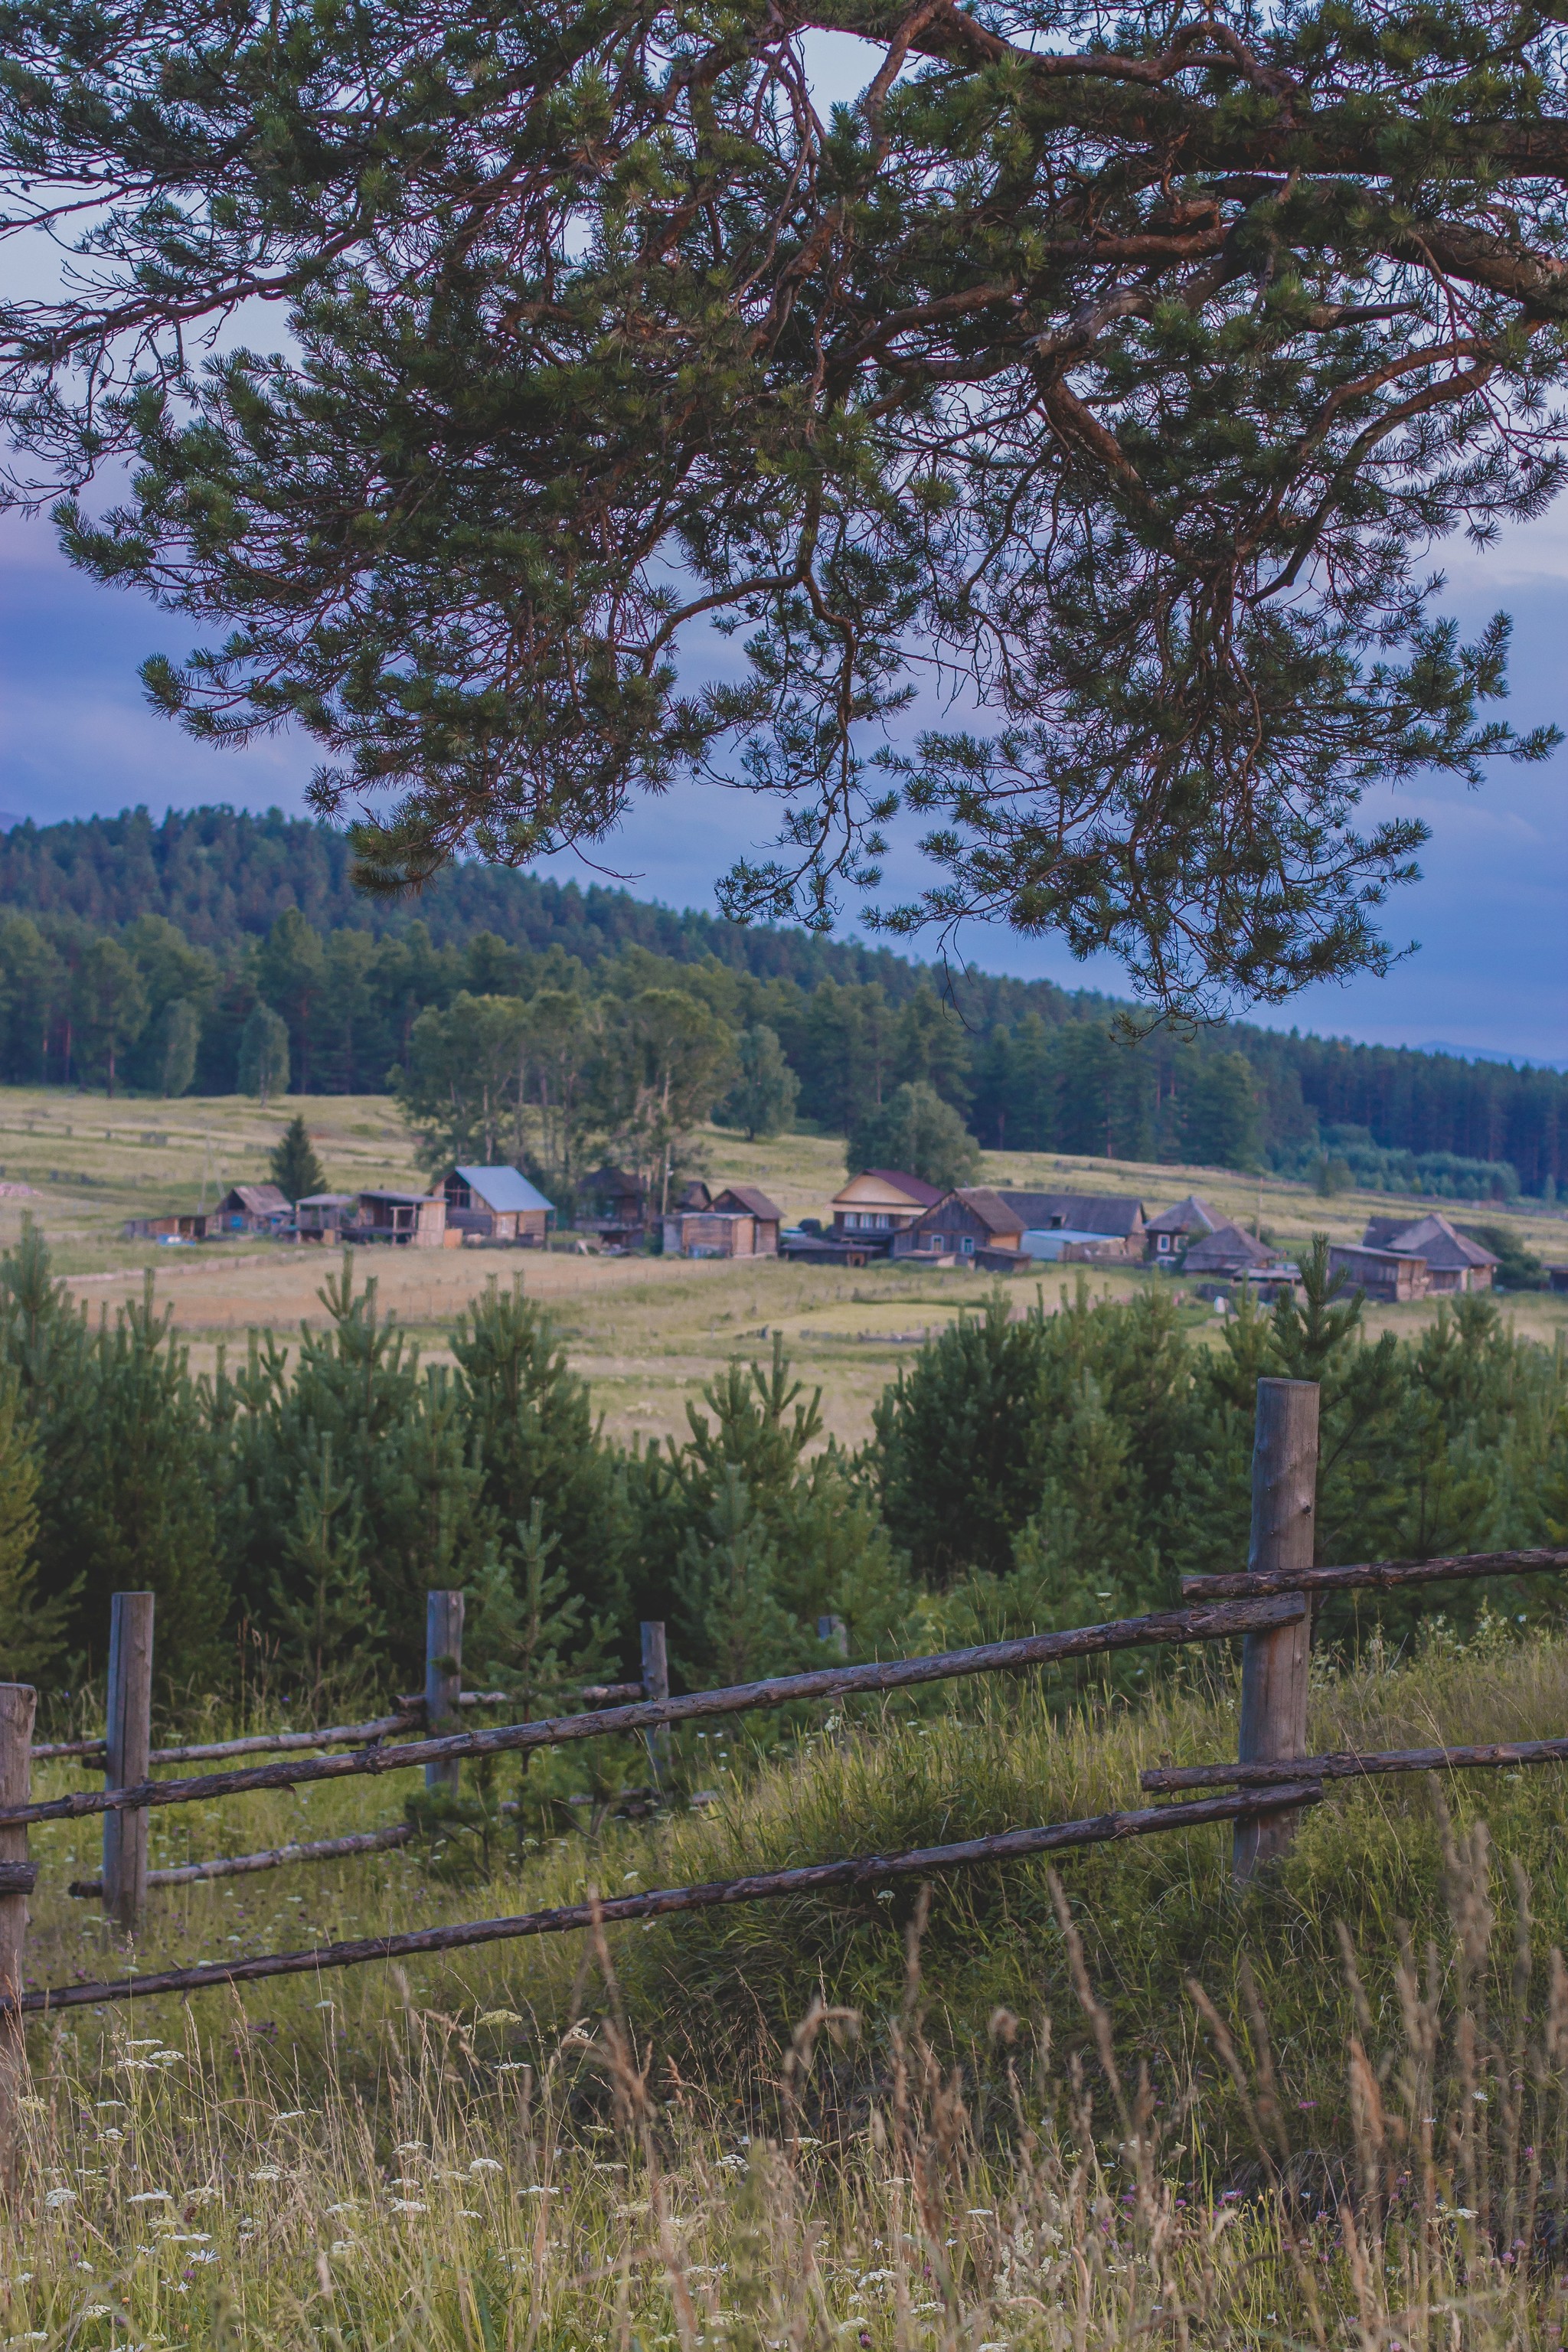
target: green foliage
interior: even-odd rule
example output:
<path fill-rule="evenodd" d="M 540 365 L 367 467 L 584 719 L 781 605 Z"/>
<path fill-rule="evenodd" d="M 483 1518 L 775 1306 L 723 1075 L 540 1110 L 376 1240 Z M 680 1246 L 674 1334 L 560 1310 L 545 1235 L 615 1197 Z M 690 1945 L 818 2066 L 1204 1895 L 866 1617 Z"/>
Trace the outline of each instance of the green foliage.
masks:
<path fill-rule="evenodd" d="M 733 1365 L 702 1391 L 707 1412 L 688 1405 L 689 1436 L 683 1444 L 653 1445 L 629 1465 L 629 1490 L 637 1518 L 637 1614 L 675 1622 L 675 1664 L 693 1688 L 717 1679 L 721 1670 L 740 1679 L 823 1658 L 816 1622 L 831 1613 L 844 1618 L 852 1653 L 864 1655 L 889 1640 L 907 1605 L 907 1596 L 884 1532 L 837 1447 L 813 1453 L 822 1431 L 819 1391 L 806 1399 L 775 1336 L 769 1367 Z"/>
<path fill-rule="evenodd" d="M 885 1103 L 858 1118 L 848 1131 L 845 1158 L 851 1172 L 876 1166 L 912 1174 L 944 1190 L 972 1183 L 979 1171 L 980 1150 L 957 1111 L 923 1079 L 900 1086 Z"/>
<path fill-rule="evenodd" d="M 297 1113 L 283 1131 L 269 1157 L 269 1174 L 289 1202 L 296 1206 L 300 1199 L 318 1194 L 328 1189 L 325 1172 L 317 1156 L 302 1113 Z"/>
<path fill-rule="evenodd" d="M 505 1291 L 494 1280 L 458 1319 L 450 1339 L 455 1399 L 491 1539 L 511 1564 L 521 1619 L 506 1632 L 524 1671 L 544 1671 L 528 1659 L 562 1645 L 569 1631 L 579 1644 L 580 1680 L 592 1671 L 604 1647 L 626 1623 L 626 1580 L 631 1523 L 623 1475 L 595 1425 L 587 1384 L 570 1369 L 559 1335 L 546 1311 L 525 1297 L 521 1276 Z M 575 1613 L 546 1636 L 539 1615 L 562 1606 L 568 1592 Z"/>
<path fill-rule="evenodd" d="M 157 1089 L 164 1098 L 176 1098 L 187 1093 L 194 1083 L 200 1034 L 200 1021 L 195 1007 L 187 998 L 170 999 L 158 1019 L 155 1044 Z"/>
<path fill-rule="evenodd" d="M 38 1529 L 37 1495 L 41 1478 L 36 1445 L 22 1410 L 19 1381 L 9 1365 L 0 1371 L 0 1680 L 37 1683 L 47 1675 L 60 1656 L 71 1594 L 41 1592 L 35 1549 Z"/>
<path fill-rule="evenodd" d="M 260 1003 L 249 1013 L 240 1035 L 237 1066 L 238 1090 L 253 1097 L 265 1105 L 274 1095 L 287 1093 L 290 1072 L 288 1030 L 280 1016 L 269 1007 Z"/>
<path fill-rule="evenodd" d="M 371 1598 L 371 1576 L 365 1550 L 363 1513 L 352 1485 L 333 1474 L 331 1434 L 322 1433 L 318 1461 L 308 1468 L 300 1486 L 293 1519 L 282 1533 L 279 1564 L 272 1578 L 270 1620 L 282 1668 L 305 1706 L 320 1719 L 328 1699 L 349 1696 L 382 1647 L 385 1622 Z"/>
<path fill-rule="evenodd" d="M 106 214 L 56 299 L 8 313 L 3 406 L 30 495 L 49 483 L 70 560 L 214 623 L 212 643 L 142 670 L 153 702 L 210 743 L 300 724 L 322 746 L 312 805 L 353 816 L 367 889 L 416 889 L 463 849 L 514 864 L 611 835 L 632 802 L 694 774 L 739 784 L 774 809 L 777 848 L 727 877 L 727 909 L 828 924 L 847 888 L 895 935 L 984 915 L 1124 959 L 1141 997 L 1188 1015 L 1389 963 L 1374 910 L 1415 868 L 1420 821 L 1363 816 L 1366 791 L 1433 768 L 1476 782 L 1494 758 L 1542 759 L 1556 738 L 1500 722 L 1509 624 L 1498 614 L 1468 645 L 1433 608 L 1432 544 L 1540 514 L 1563 478 L 1552 403 L 1567 365 L 1556 270 L 1563 160 L 1538 127 L 1562 110 L 1565 79 L 1554 9 L 1501 0 L 1218 14 L 1174 33 L 1163 0 L 1100 16 L 1039 0 L 973 32 L 962 11 L 922 22 L 918 43 L 859 0 L 821 0 L 810 27 L 864 41 L 866 88 L 831 121 L 779 95 L 798 71 L 766 10 L 557 11 L 548 33 L 498 6 L 355 16 L 300 5 L 243 24 L 217 52 L 181 7 L 104 5 L 86 50 L 51 10 L 10 0 L 0 97 L 0 224 L 66 235 L 105 189 L 135 181 L 136 199 Z M 258 254 L 287 332 L 191 367 L 188 346 L 255 291 Z M 883 862 L 900 806 L 921 818 L 931 887 L 889 903 Z M 973 725 L 892 743 L 931 665 Z M 83 492 L 100 468 L 118 486 L 108 511 Z"/>
<path fill-rule="evenodd" d="M 1495 1286 L 1506 1291 L 1545 1289 L 1549 1280 L 1542 1260 L 1501 1226 L 1487 1223 L 1468 1223 L 1457 1228 L 1491 1252 L 1500 1260 L 1492 1275 Z"/>
<path fill-rule="evenodd" d="M 102 935 L 89 942 L 77 969 L 74 1001 L 82 1058 L 88 1069 L 103 1076 L 110 1097 L 115 1095 L 118 1067 L 124 1052 L 141 1034 L 149 1014 L 146 990 L 135 962 L 119 942 Z"/>
<path fill-rule="evenodd" d="M 443 1013 L 431 1006 L 418 1015 L 411 1032 L 406 1069 L 395 1065 L 386 1080 L 416 1135 L 420 1162 L 432 1174 L 455 1162 L 489 1166 L 522 1157 L 521 1102 L 526 1074 L 527 1019 L 524 1006 L 512 997 L 472 995 L 464 990 Z"/>
<path fill-rule="evenodd" d="M 776 1032 L 763 1024 L 743 1030 L 735 1043 L 739 1075 L 714 1115 L 727 1124 L 742 1128 L 749 1140 L 771 1138 L 788 1131 L 793 1124 L 800 1082 L 785 1059 Z"/>

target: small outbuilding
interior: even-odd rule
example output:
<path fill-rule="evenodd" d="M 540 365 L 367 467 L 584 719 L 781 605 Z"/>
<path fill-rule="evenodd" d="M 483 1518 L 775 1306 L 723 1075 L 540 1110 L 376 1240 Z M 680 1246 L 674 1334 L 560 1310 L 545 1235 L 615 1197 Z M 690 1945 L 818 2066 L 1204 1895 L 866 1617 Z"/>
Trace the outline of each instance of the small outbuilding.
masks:
<path fill-rule="evenodd" d="M 303 1197 L 295 1204 L 294 1237 L 302 1242 L 322 1244 L 340 1235 L 344 1225 L 352 1222 L 358 1196 L 350 1193 L 325 1192 Z"/>
<path fill-rule="evenodd" d="M 1183 1265 L 1184 1275 L 1234 1280 L 1249 1278 L 1264 1271 L 1279 1267 L 1279 1253 L 1228 1220 L 1193 1242 L 1186 1250 Z"/>
<path fill-rule="evenodd" d="M 293 1213 L 290 1202 L 279 1186 L 271 1182 L 261 1184 L 237 1184 L 229 1190 L 216 1206 L 214 1222 L 218 1232 L 268 1233 L 290 1222 Z"/>
<path fill-rule="evenodd" d="M 1426 1297 L 1428 1286 L 1426 1260 L 1418 1255 L 1363 1244 L 1336 1244 L 1330 1247 L 1329 1271 L 1344 1274 L 1347 1289 L 1363 1291 L 1369 1298 L 1390 1304 L 1405 1303 Z"/>
<path fill-rule="evenodd" d="M 634 1171 L 608 1165 L 590 1173 L 582 1182 L 582 1206 L 575 1221 L 577 1231 L 596 1234 L 604 1244 L 612 1248 L 637 1248 L 647 1239 L 654 1208 L 646 1181 Z"/>
<path fill-rule="evenodd" d="M 422 1195 L 402 1191 L 376 1190 L 359 1193 L 353 1223 L 343 1227 L 344 1241 L 421 1247 L 444 1247 L 447 1224 L 447 1207 L 444 1194 Z"/>
<path fill-rule="evenodd" d="M 448 1171 L 442 1181 L 448 1237 L 543 1248 L 554 1211 L 553 1204 L 513 1166 L 456 1166 Z"/>
<path fill-rule="evenodd" d="M 1433 1212 L 1413 1223 L 1396 1218 L 1376 1218 L 1370 1222 L 1363 1238 L 1363 1245 L 1424 1259 L 1426 1268 L 1428 1291 L 1435 1295 L 1451 1295 L 1490 1289 L 1499 1257 L 1482 1245 L 1456 1229 L 1444 1215 Z"/>

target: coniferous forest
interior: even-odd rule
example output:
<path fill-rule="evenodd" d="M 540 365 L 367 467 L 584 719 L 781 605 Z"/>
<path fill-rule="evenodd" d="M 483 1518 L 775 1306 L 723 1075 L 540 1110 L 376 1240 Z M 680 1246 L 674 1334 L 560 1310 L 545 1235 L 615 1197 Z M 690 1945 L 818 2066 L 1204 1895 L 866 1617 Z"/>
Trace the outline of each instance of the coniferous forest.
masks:
<path fill-rule="evenodd" d="M 468 1066 L 484 1114 L 447 1113 L 430 1150 L 507 1150 L 555 1187 L 567 1209 L 584 1151 L 625 1123 L 618 1109 L 651 1034 L 679 1034 L 693 1092 L 744 1125 L 792 1117 L 839 1133 L 902 1085 L 925 1084 L 955 1108 L 981 1145 L 1274 1170 L 1461 1199 L 1555 1196 L 1568 1175 L 1568 1075 L 1236 1025 L 1125 1041 L 1111 1000 L 1053 984 L 925 968 L 884 950 L 648 905 L 620 890 L 571 886 L 468 862 L 446 870 L 418 898 L 388 905 L 353 889 L 348 845 L 327 826 L 211 808 L 153 822 L 144 811 L 43 828 L 25 824 L 0 838 L 0 1077 L 14 1083 L 77 1083 L 168 1096 L 285 1084 L 295 1094 L 398 1090 L 419 1121 L 424 1072 Z M 746 1089 L 748 1074 L 782 1066 L 784 1078 Z"/>

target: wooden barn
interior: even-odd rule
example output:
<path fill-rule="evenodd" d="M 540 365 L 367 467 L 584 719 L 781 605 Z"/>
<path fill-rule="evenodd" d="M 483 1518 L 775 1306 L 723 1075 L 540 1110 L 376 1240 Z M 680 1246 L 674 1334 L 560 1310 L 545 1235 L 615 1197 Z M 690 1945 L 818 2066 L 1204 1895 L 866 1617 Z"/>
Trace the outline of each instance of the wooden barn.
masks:
<path fill-rule="evenodd" d="M 442 1180 L 448 1237 L 543 1248 L 554 1211 L 553 1204 L 513 1166 L 453 1166 Z"/>

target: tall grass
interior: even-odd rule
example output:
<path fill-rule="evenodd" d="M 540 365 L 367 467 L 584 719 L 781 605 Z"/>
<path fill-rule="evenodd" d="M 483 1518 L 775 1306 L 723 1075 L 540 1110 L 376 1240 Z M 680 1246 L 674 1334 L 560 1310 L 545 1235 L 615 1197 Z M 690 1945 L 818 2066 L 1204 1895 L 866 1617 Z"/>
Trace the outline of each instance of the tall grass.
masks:
<path fill-rule="evenodd" d="M 1568 1897 L 1562 1776 L 1546 1770 L 1342 1788 L 1311 1815 L 1279 1876 L 1237 1897 L 1221 1831 L 961 1876 L 888 1902 L 839 1895 L 265 1986 L 79 2012 L 33 2027 L 21 2192 L 0 2233 L 0 2338 L 68 2347 L 389 2346 L 757 2352 L 955 2352 L 1352 2344 L 1366 2352 L 1477 2352 L 1561 2344 L 1568 2273 Z M 157 1895 L 141 1963 L 510 1909 L 571 1895 L 945 1837 L 1134 1802 L 1140 1766 L 1230 1752 L 1234 1689 L 1189 1669 L 1142 1701 L 1068 1713 L 1043 1690 L 971 1692 L 949 1711 L 828 1720 L 782 1758 L 742 1773 L 739 1748 L 710 1741 L 706 1771 L 726 1793 L 708 1815 L 605 1827 L 596 1842 L 540 1835 L 484 1890 L 436 1881 L 406 1853 Z M 1435 1636 L 1418 1658 L 1321 1671 L 1311 1702 L 1314 1745 L 1394 1745 L 1560 1731 L 1568 1702 L 1568 1641 L 1511 1642 L 1495 1626 L 1464 1650 Z M 331 1832 L 393 1811 L 386 1790 L 360 1781 L 152 1819 L 157 1861 Z M 100 1922 L 58 1891 L 93 1855 L 80 1825 L 38 1832 L 42 1879 L 28 1974 L 44 1981 L 118 1963 Z"/>

